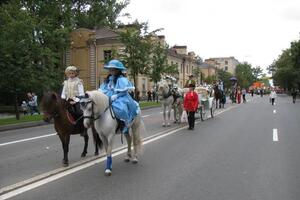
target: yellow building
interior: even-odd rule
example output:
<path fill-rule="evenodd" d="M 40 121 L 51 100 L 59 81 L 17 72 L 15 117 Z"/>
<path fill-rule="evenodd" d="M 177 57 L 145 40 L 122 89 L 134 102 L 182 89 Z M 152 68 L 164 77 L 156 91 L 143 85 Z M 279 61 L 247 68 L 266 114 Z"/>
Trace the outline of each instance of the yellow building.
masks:
<path fill-rule="evenodd" d="M 65 59 L 65 66 L 72 65 L 79 67 L 80 73 L 80 77 L 84 82 L 85 90 L 96 90 L 106 77 L 108 71 L 103 68 L 105 61 L 112 59 L 113 52 L 119 52 L 124 49 L 124 45 L 120 42 L 118 34 L 116 31 L 105 28 L 101 28 L 97 30 L 91 30 L 83 28 L 72 31 L 70 38 L 70 47 L 66 50 Z M 178 66 L 179 76 L 177 77 L 179 86 L 182 87 L 187 79 L 189 74 L 192 74 L 195 67 L 200 67 L 197 65 L 195 53 L 191 52 L 187 53 L 187 46 L 175 46 L 167 50 L 167 61 L 169 65 L 174 64 Z M 139 84 L 135 86 L 140 92 L 141 97 L 146 96 L 147 91 L 153 89 L 153 84 L 148 77 L 139 74 L 137 83 Z M 156 36 L 159 41 L 163 44 L 165 44 L 165 40 L 164 36 Z"/>

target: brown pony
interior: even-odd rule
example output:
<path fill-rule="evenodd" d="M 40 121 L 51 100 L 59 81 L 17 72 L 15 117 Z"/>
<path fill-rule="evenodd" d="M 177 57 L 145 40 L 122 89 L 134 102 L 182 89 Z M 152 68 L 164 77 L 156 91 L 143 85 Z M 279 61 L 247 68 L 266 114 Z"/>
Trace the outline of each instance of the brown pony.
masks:
<path fill-rule="evenodd" d="M 85 157 L 87 153 L 87 150 L 89 137 L 87 133 L 87 129 L 83 125 L 83 118 L 79 119 L 75 124 L 71 122 L 67 109 L 68 103 L 60 98 L 58 94 L 54 92 L 45 93 L 41 102 L 42 110 L 44 114 L 43 120 L 49 123 L 53 117 L 54 121 L 54 127 L 61 141 L 64 153 L 63 162 L 63 166 L 68 166 L 68 156 L 70 136 L 72 134 L 79 134 L 83 135 L 84 139 L 84 148 L 81 157 Z M 98 147 L 102 148 L 102 142 L 99 137 L 98 133 L 95 130 L 92 126 L 92 130 L 95 147 L 95 155 L 99 155 Z"/>

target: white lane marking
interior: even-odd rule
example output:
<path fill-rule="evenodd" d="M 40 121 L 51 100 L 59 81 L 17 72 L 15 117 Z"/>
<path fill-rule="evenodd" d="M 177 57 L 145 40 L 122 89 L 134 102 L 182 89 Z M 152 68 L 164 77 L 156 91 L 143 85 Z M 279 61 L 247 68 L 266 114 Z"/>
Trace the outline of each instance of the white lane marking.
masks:
<path fill-rule="evenodd" d="M 58 133 L 54 133 L 52 134 L 51 134 L 40 136 L 30 138 L 19 140 L 9 142 L 0 144 L 0 148 L 2 146 L 4 146 L 17 143 L 28 141 L 34 140 L 47 137 L 52 136 L 57 134 Z M 152 115 L 143 115 L 145 116 L 141 116 L 144 118 L 151 116 Z"/>
<path fill-rule="evenodd" d="M 0 188 L 0 193 L 4 192 L 8 190 L 12 190 L 0 196 L 0 200 L 4 200 L 20 194 L 38 187 L 51 182 L 58 179 L 76 172 L 94 165 L 104 161 L 107 159 L 104 155 L 101 158 L 94 160 L 88 162 L 72 168 L 71 166 L 66 170 L 62 172 L 58 172 L 57 174 L 51 175 L 52 172 L 45 173 L 27 180 L 22 181 L 13 185 L 2 188 Z M 164 132 L 166 131 L 161 132 L 143 139 L 143 144 L 147 144 L 155 141 L 167 136 L 175 133 L 179 131 L 187 128 L 187 125 L 184 126 L 176 129 L 169 132 Z M 113 157 L 123 154 L 127 152 L 127 150 L 126 146 L 123 146 L 118 148 L 114 150 Z M 216 116 L 224 112 L 236 107 L 237 106 L 232 106 L 220 112 L 216 113 L 215 117 Z M 30 179 L 37 180 L 31 183 L 30 183 Z M 18 187 L 17 189 L 13 189 L 14 187 Z M 40 176 L 42 179 L 38 180 Z M 200 123 L 199 120 L 196 124 Z M 43 177 L 47 177 L 48 178 L 43 178 Z M 59 170 L 61 169 L 56 169 Z"/>
<path fill-rule="evenodd" d="M 0 148 L 2 146 L 11 145 L 9 144 L 14 144 L 22 142 L 34 140 L 47 137 L 53 136 L 57 134 L 58 133 L 53 133 L 51 134 L 40 136 L 30 138 L 19 140 L 9 142 L 0 144 Z M 234 106 L 233 106 L 231 107 L 230 107 L 224 110 L 217 113 L 216 115 L 220 114 L 232 108 L 234 108 Z M 151 116 L 152 115 L 143 115 L 145 116 L 141 116 L 144 118 Z M 164 112 L 159 112 L 162 113 Z"/>
<path fill-rule="evenodd" d="M 273 110 L 273 113 L 276 114 L 276 110 Z"/>
<path fill-rule="evenodd" d="M 29 141 L 33 140 L 47 137 L 52 136 L 57 134 L 58 133 L 55 133 L 51 134 L 40 136 L 30 138 L 19 140 L 9 142 L 0 144 L 0 148 L 2 146 L 4 146 L 8 145 L 22 142 Z M 152 115 L 143 115 L 145 116 L 141 116 L 144 118 L 151 116 Z"/>
<path fill-rule="evenodd" d="M 278 141 L 278 133 L 277 129 L 273 129 L 273 139 L 274 143 L 276 141 Z"/>
<path fill-rule="evenodd" d="M 105 156 L 96 160 L 80 165 L 70 169 L 41 180 L 32 183 L 19 188 L 7 193 L 0 196 L 0 199 L 3 200 L 7 199 L 25 192 L 31 190 L 40 186 L 61 178 L 68 175 L 72 174 L 76 172 L 94 165 L 104 161 L 107 160 Z M 161 135 L 157 134 L 155 134 L 159 136 L 152 138 L 153 136 L 147 137 L 152 139 L 147 140 L 147 138 L 143 139 L 144 140 L 143 144 L 147 144 L 155 141 L 167 136 L 175 133 L 181 130 L 186 129 L 187 125 L 183 127 L 179 128 Z M 125 147 L 120 147 L 118 151 L 112 154 L 112 158 L 113 157 L 123 154 L 127 152 L 127 148 Z"/>
<path fill-rule="evenodd" d="M 9 142 L 3 143 L 0 144 L 0 148 L 2 146 L 4 146 L 17 143 L 28 141 L 34 140 L 38 139 L 52 136 L 57 134 L 58 133 L 53 133 L 51 134 L 40 136 L 30 138 L 19 140 Z"/>

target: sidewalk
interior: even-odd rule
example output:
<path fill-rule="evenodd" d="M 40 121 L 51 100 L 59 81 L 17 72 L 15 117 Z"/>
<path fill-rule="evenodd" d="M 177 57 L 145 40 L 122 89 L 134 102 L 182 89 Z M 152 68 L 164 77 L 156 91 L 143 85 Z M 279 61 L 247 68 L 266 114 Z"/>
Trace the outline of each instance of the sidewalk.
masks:
<path fill-rule="evenodd" d="M 44 125 L 47 125 L 52 124 L 47 122 L 41 121 L 35 121 L 33 122 L 27 122 L 15 124 L 5 125 L 0 125 L 0 132 L 11 130 L 27 128 L 32 127 L 40 126 Z M 16 116 L 14 114 L 8 115 L 10 114 L 0 114 L 0 118 L 4 118 Z M 149 106 L 141 109 L 143 110 L 152 109 L 152 108 L 161 107 L 159 106 Z"/>

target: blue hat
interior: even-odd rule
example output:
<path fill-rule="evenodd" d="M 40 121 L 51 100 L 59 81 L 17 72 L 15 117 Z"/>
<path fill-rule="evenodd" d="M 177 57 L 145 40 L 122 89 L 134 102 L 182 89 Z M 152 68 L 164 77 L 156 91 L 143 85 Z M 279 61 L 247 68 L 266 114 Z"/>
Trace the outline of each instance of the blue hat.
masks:
<path fill-rule="evenodd" d="M 113 68 L 121 70 L 121 71 L 126 70 L 127 70 L 123 64 L 118 60 L 112 60 L 110 61 L 106 64 L 105 64 L 104 68 L 107 69 L 111 69 Z"/>

